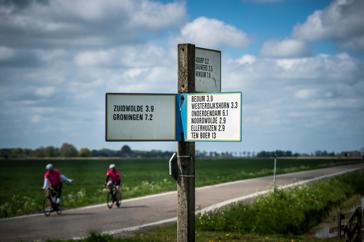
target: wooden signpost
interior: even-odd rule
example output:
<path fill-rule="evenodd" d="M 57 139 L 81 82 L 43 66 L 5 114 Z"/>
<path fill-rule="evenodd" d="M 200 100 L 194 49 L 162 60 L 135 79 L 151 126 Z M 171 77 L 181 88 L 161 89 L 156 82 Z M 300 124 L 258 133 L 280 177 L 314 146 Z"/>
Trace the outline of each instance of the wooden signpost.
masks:
<path fill-rule="evenodd" d="M 169 164 L 170 173 L 177 183 L 178 202 L 177 207 L 177 242 L 195 242 L 195 142 L 226 141 L 242 141 L 242 92 L 221 93 L 221 51 L 195 47 L 193 44 L 178 44 L 178 94 L 144 94 L 106 93 L 106 117 L 105 137 L 106 141 L 178 141 L 178 147 L 177 154 L 171 157 Z"/>

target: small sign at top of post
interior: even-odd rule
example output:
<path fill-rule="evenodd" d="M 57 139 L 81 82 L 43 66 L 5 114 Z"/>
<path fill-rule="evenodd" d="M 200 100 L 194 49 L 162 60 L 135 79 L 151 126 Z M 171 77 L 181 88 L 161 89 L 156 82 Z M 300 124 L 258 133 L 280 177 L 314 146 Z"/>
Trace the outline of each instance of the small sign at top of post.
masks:
<path fill-rule="evenodd" d="M 195 92 L 221 92 L 221 51 L 195 47 Z"/>

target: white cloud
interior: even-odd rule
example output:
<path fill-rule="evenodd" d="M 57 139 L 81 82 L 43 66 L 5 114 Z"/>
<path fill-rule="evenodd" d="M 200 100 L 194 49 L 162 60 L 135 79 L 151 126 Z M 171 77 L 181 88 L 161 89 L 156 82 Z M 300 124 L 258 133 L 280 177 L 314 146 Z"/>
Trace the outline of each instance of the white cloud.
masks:
<path fill-rule="evenodd" d="M 211 48 L 218 48 L 223 46 L 234 47 L 246 47 L 250 41 L 248 35 L 244 32 L 231 25 L 225 23 L 219 20 L 203 17 L 199 17 L 191 22 L 187 23 L 182 29 L 179 37 L 177 38 L 179 42 L 188 42 L 196 44 L 197 46 L 201 46 Z"/>
<path fill-rule="evenodd" d="M 170 65 L 171 57 L 172 59 L 171 53 L 167 52 L 169 51 L 168 47 L 164 48 L 161 46 L 154 44 L 147 44 L 141 45 L 135 45 L 127 46 L 121 49 L 119 53 L 120 55 L 122 65 L 130 67 L 147 67 L 159 65 Z M 173 53 L 174 57 L 177 53 Z M 172 47 L 175 48 L 175 46 Z"/>
<path fill-rule="evenodd" d="M 139 78 L 142 74 L 148 71 L 148 69 L 146 68 L 130 68 L 123 73 L 123 77 L 128 80 L 135 80 Z"/>
<path fill-rule="evenodd" d="M 0 45 L 9 46 L 36 46 L 39 48 L 76 46 L 81 48 L 117 45 L 128 43 L 132 43 L 147 36 L 155 31 L 160 31 L 180 26 L 184 22 L 186 15 L 185 3 L 180 1 L 173 2 L 164 4 L 159 2 L 144 0 L 128 0 L 124 1 L 114 0 L 105 1 L 101 0 L 90 1 L 84 0 L 75 1 L 69 0 L 54 0 L 50 1 L 34 1 L 30 4 L 22 4 L 10 1 L 0 5 L 0 32 L 5 32 L 8 34 L 0 36 Z M 17 10 L 21 7 L 21 11 Z"/>
<path fill-rule="evenodd" d="M 63 49 L 46 49 L 48 50 L 40 49 L 36 49 L 38 50 L 34 50 L 34 51 L 36 55 L 41 61 L 46 62 L 51 62 L 53 63 L 63 59 L 67 58 L 67 51 Z"/>
<path fill-rule="evenodd" d="M 313 14 L 309 16 L 304 24 L 299 24 L 294 27 L 294 31 L 293 35 L 299 38 L 307 40 L 315 40 L 324 39 L 327 35 L 322 22 L 322 10 L 318 10 L 313 13 Z"/>
<path fill-rule="evenodd" d="M 110 63 L 112 59 L 112 51 L 108 51 L 101 50 L 97 51 L 85 51 L 80 53 L 76 55 L 75 60 L 75 64 L 79 66 L 94 66 L 103 65 L 107 64 L 112 65 L 112 63 Z"/>
<path fill-rule="evenodd" d="M 364 1 L 360 0 L 335 0 L 326 8 L 322 10 L 318 10 L 311 14 L 303 24 L 299 24 L 294 27 L 293 36 L 300 39 L 313 41 L 320 40 L 334 40 L 341 44 L 342 46 L 364 51 L 364 23 L 363 19 L 364 5 Z"/>
<path fill-rule="evenodd" d="M 343 47 L 352 49 L 356 49 L 364 51 L 364 34 L 360 36 L 347 40 L 344 42 L 342 44 Z"/>
<path fill-rule="evenodd" d="M 314 96 L 316 92 L 314 89 L 301 89 L 296 91 L 295 90 L 294 96 L 299 99 L 306 99 L 310 98 Z"/>
<path fill-rule="evenodd" d="M 237 59 L 237 63 L 244 65 L 245 64 L 252 64 L 256 61 L 256 57 L 252 55 L 250 55 L 246 54 L 248 55 L 243 55 L 243 56 Z"/>
<path fill-rule="evenodd" d="M 168 27 L 175 26 L 182 22 L 186 15 L 185 9 L 184 2 L 175 2 L 164 4 L 164 5 L 158 2 L 147 1 L 143 1 L 140 5 L 140 10 L 136 15 L 132 14 L 133 18 L 131 21 L 132 26 L 142 26 L 151 29 L 157 30 Z"/>
<path fill-rule="evenodd" d="M 14 57 L 15 53 L 16 52 L 12 49 L 7 47 L 1 46 L 0 47 L 0 61 L 5 60 L 7 60 L 13 57 Z"/>
<path fill-rule="evenodd" d="M 37 96 L 44 97 L 48 97 L 52 96 L 55 92 L 56 91 L 55 87 L 50 87 L 44 86 L 46 87 L 42 87 L 35 89 L 35 93 Z"/>
<path fill-rule="evenodd" d="M 173 58 L 169 52 L 168 53 L 169 49 L 166 49 L 154 44 L 148 43 L 144 44 L 138 44 L 122 46 L 117 48 L 113 48 L 101 50 L 94 50 L 82 51 L 77 54 L 76 55 L 73 60 L 76 65 L 82 67 L 91 67 L 114 68 L 112 67 L 138 69 L 154 67 L 159 65 L 160 66 L 170 65 Z"/>
<path fill-rule="evenodd" d="M 310 55 L 310 50 L 306 43 L 304 41 L 293 39 L 285 39 L 280 41 L 276 40 L 271 40 L 264 43 L 261 50 L 261 54 L 266 57 L 273 57 L 277 58 L 288 57 L 300 57 Z"/>
<path fill-rule="evenodd" d="M 31 122 L 34 123 L 39 123 L 41 120 L 41 116 L 39 115 L 32 115 L 31 118 Z"/>

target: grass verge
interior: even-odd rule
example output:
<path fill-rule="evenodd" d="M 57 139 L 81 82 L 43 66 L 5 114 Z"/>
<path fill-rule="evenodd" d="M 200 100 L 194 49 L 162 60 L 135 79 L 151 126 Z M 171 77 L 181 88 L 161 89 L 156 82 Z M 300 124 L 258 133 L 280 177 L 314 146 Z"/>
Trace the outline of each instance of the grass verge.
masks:
<path fill-rule="evenodd" d="M 347 199 L 355 194 L 364 194 L 364 172 L 360 171 L 323 181 L 286 190 L 279 190 L 266 196 L 259 197 L 254 204 L 238 203 L 227 208 L 205 214 L 197 218 L 196 223 L 198 229 L 204 231 L 214 231 L 263 234 L 292 234 L 297 235 L 306 233 L 320 222 L 324 217 L 328 215 L 329 211 L 340 204 Z"/>

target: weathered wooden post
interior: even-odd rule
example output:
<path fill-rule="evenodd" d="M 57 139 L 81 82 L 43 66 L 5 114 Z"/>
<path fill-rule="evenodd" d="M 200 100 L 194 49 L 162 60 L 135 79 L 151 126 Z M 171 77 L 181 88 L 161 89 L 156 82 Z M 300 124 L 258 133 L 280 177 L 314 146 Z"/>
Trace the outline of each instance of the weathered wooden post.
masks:
<path fill-rule="evenodd" d="M 341 213 L 339 213 L 338 218 L 338 238 L 341 239 L 342 237 L 343 227 L 342 222 L 344 219 L 344 215 Z"/>
<path fill-rule="evenodd" d="M 178 202 L 177 211 L 177 242 L 191 242 L 195 241 L 195 142 L 178 141 L 178 147 L 177 160 L 179 173 L 177 181 Z M 178 44 L 178 93 L 186 93 L 195 91 L 195 45 L 189 44 Z"/>
<path fill-rule="evenodd" d="M 273 188 L 275 192 L 276 190 L 276 171 L 277 159 L 277 155 L 276 153 L 273 155 L 274 159 L 274 167 L 273 182 Z"/>

